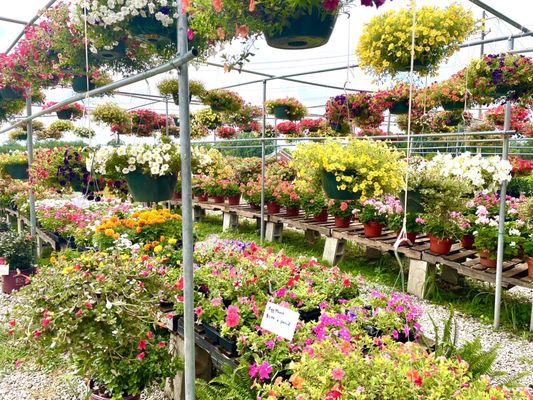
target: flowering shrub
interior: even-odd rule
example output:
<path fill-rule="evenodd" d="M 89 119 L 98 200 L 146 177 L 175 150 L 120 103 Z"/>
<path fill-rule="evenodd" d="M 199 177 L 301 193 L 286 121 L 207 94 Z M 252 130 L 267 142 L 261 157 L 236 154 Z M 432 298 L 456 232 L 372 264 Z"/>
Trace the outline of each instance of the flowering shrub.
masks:
<path fill-rule="evenodd" d="M 32 284 L 20 293 L 23 299 L 17 306 L 12 316 L 9 329 L 14 345 L 24 345 L 28 357 L 33 357 L 45 363 L 53 353 L 64 355 L 76 366 L 78 373 L 94 382 L 92 388 L 94 392 L 118 400 L 127 395 L 137 395 L 149 384 L 174 376 L 181 363 L 172 357 L 168 349 L 167 341 L 155 328 L 160 318 L 159 297 L 172 298 L 163 277 L 167 270 L 156 261 L 146 256 L 131 256 L 126 253 L 107 254 L 86 252 L 72 261 L 60 256 L 51 266 L 43 267 L 32 279 Z M 44 290 L 48 295 L 42 296 Z"/>
<path fill-rule="evenodd" d="M 118 173 L 125 174 L 136 171 L 156 176 L 173 175 L 177 173 L 180 167 L 180 152 L 177 146 L 166 142 L 156 145 L 141 144 L 131 145 L 123 145 L 118 147 L 106 146 L 100 147 L 88 157 L 87 164 L 87 169 L 102 175 Z"/>
<path fill-rule="evenodd" d="M 237 129 L 233 127 L 225 126 L 221 126 L 216 129 L 216 136 L 222 139 L 232 139 L 236 137 L 237 133 Z"/>
<path fill-rule="evenodd" d="M 489 104 L 498 99 L 515 101 L 519 101 L 525 105 L 532 101 L 533 91 L 530 80 L 531 71 L 533 62 L 531 58 L 517 54 L 502 54 L 494 55 L 485 55 L 481 60 L 475 60 L 467 67 L 468 72 L 464 74 L 468 77 L 468 87 L 472 94 L 475 101 L 480 104 Z"/>
<path fill-rule="evenodd" d="M 411 55 L 412 7 L 406 7 L 396 11 L 389 11 L 373 18 L 365 27 L 362 34 L 356 51 L 361 66 L 370 73 L 379 77 L 387 75 L 395 76 L 398 72 L 409 71 Z M 459 45 L 474 31 L 474 20 L 471 12 L 456 4 L 443 8 L 424 6 L 416 10 L 415 68 L 422 75 L 435 74 L 440 63 L 449 57 L 459 49 Z"/>
<path fill-rule="evenodd" d="M 327 204 L 328 208 L 328 213 L 336 217 L 342 218 L 342 219 L 351 217 L 355 208 L 355 203 L 350 201 L 346 201 L 334 200 L 330 199 Z"/>
<path fill-rule="evenodd" d="M 269 114 L 274 114 L 277 107 L 283 107 L 286 111 L 286 116 L 282 119 L 295 120 L 299 120 L 303 118 L 307 113 L 307 108 L 300 102 L 296 99 L 291 97 L 286 97 L 288 98 L 274 100 L 270 100 L 265 103 L 265 106 Z"/>

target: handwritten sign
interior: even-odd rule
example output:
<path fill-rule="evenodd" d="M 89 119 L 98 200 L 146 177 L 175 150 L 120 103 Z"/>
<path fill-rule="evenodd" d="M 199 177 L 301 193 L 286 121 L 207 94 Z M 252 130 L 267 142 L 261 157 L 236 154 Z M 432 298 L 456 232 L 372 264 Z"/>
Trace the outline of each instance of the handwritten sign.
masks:
<path fill-rule="evenodd" d="M 292 340 L 299 317 L 299 313 L 271 302 L 268 302 L 266 306 L 261 324 L 261 328 L 280 336 L 288 340 Z"/>

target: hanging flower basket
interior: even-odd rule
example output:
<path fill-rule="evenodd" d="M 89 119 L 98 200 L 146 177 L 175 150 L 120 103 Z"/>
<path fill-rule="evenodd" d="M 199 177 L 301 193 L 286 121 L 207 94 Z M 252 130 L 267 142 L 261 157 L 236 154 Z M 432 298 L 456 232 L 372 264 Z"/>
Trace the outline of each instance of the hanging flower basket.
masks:
<path fill-rule="evenodd" d="M 389 109 L 389 113 L 397 115 L 408 114 L 409 110 L 409 106 L 408 102 L 404 101 L 400 101 L 396 103 L 390 108 Z"/>
<path fill-rule="evenodd" d="M 335 174 L 332 172 L 323 171 L 322 178 L 322 186 L 327 197 L 331 199 L 340 200 L 354 200 L 358 198 L 357 193 L 353 192 L 352 190 L 346 189 L 343 190 L 338 188 L 339 183 L 336 180 Z M 349 174 L 350 171 L 346 171 L 345 174 Z"/>
<path fill-rule="evenodd" d="M 265 37 L 268 45 L 273 48 L 293 50 L 302 49 L 308 49 L 323 46 L 328 42 L 334 28 L 336 21 L 336 16 L 328 13 L 322 14 L 319 9 L 313 8 L 311 14 L 304 13 L 289 19 L 288 25 L 279 32 L 275 33 L 271 33 L 265 32 Z"/>
<path fill-rule="evenodd" d="M 460 101 L 462 102 L 447 101 L 442 103 L 442 107 L 447 111 L 459 110 L 464 109 L 464 102 Z"/>
<path fill-rule="evenodd" d="M 70 120 L 72 117 L 72 110 L 68 109 L 64 109 L 60 111 L 57 111 L 56 113 L 59 120 Z"/>
<path fill-rule="evenodd" d="M 134 171 L 127 174 L 125 176 L 129 189 L 132 194 L 135 201 L 144 202 L 157 202 L 171 200 L 177 181 L 176 175 L 172 175 L 154 176 Z"/>
<path fill-rule="evenodd" d="M 173 100 L 175 104 L 175 105 L 179 105 L 179 93 L 173 93 L 172 96 Z M 189 102 L 191 102 L 192 98 L 192 93 L 190 93 L 189 96 Z"/>
<path fill-rule="evenodd" d="M 120 60 L 126 56 L 126 44 L 124 40 L 118 42 L 118 44 L 111 49 L 99 49 L 97 55 L 101 60 L 107 61 Z"/>
<path fill-rule="evenodd" d="M 149 17 L 136 16 L 131 19 L 129 24 L 132 35 L 134 37 L 140 41 L 157 46 L 166 45 L 171 43 L 175 43 L 177 38 L 176 25 L 165 27 L 156 19 L 154 15 L 150 15 Z"/>
<path fill-rule="evenodd" d="M 5 168 L 6 172 L 14 179 L 20 180 L 24 180 L 29 179 L 28 168 L 28 163 L 24 163 L 26 164 L 18 164 L 6 165 Z"/>
<path fill-rule="evenodd" d="M 290 108 L 287 106 L 281 106 L 283 105 L 274 107 L 274 114 L 276 118 L 281 119 L 290 119 Z"/>
<path fill-rule="evenodd" d="M 423 213 L 425 209 L 424 208 L 421 202 L 421 193 L 418 191 L 407 191 L 407 206 L 405 203 L 405 192 L 401 190 L 399 198 L 402 206 L 407 212 L 414 213 Z"/>
<path fill-rule="evenodd" d="M 11 86 L 7 86 L 2 89 L 0 89 L 0 97 L 1 99 L 9 101 L 14 100 L 19 100 L 23 98 L 22 94 L 18 91 L 14 90 Z"/>
<path fill-rule="evenodd" d="M 95 84 L 89 80 L 89 84 L 87 86 L 87 76 L 85 75 L 77 75 L 72 78 L 72 88 L 74 92 L 79 93 L 84 93 L 88 91 L 92 90 L 96 88 Z"/>

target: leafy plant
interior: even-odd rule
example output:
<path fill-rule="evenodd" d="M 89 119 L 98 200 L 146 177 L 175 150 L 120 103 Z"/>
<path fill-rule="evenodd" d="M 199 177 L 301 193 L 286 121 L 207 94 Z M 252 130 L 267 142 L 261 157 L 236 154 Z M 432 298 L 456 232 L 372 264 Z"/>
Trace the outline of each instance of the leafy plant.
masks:
<path fill-rule="evenodd" d="M 265 103 L 266 109 L 269 114 L 274 114 L 277 107 L 282 107 L 286 108 L 286 119 L 291 120 L 299 120 L 303 118 L 307 113 L 307 108 L 300 102 L 296 99 L 291 97 L 287 97 L 282 99 L 270 100 Z"/>
<path fill-rule="evenodd" d="M 207 92 L 203 99 L 204 103 L 211 106 L 214 111 L 222 111 L 227 112 L 234 113 L 238 112 L 244 103 L 243 99 L 235 92 L 227 90 L 220 89 L 216 89 Z"/>
<path fill-rule="evenodd" d="M 245 372 L 243 374 L 243 367 L 239 368 L 233 371 L 230 367 L 225 366 L 220 375 L 208 382 L 201 380 L 196 380 L 196 395 L 198 400 L 210 400 L 214 399 L 237 400 L 255 400 L 257 396 L 256 391 L 252 389 L 252 381 Z"/>
<path fill-rule="evenodd" d="M 33 259 L 33 247 L 34 249 L 33 241 L 27 235 L 19 235 L 10 231 L 5 232 L 0 232 L 0 258 L 4 258 L 7 262 L 11 271 L 20 270 L 31 268 Z"/>

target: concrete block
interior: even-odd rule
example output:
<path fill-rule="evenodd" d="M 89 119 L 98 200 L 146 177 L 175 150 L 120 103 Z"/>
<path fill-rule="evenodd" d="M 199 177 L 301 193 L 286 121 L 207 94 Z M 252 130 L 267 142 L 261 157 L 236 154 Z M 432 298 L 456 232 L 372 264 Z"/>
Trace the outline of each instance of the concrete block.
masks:
<path fill-rule="evenodd" d="M 459 275 L 456 269 L 453 268 L 446 265 L 441 265 L 441 273 L 440 278 L 446 282 L 447 282 L 453 285 L 458 285 L 459 283 Z"/>
<path fill-rule="evenodd" d="M 336 265 L 341 261 L 344 256 L 346 244 L 345 240 L 331 237 L 327 237 L 324 248 L 322 259 L 332 265 Z"/>
<path fill-rule="evenodd" d="M 408 292 L 417 296 L 423 298 L 426 293 L 427 288 L 427 284 L 434 276 L 436 267 L 435 265 L 421 260 L 410 260 L 409 269 L 409 273 L 407 289 Z"/>
<path fill-rule="evenodd" d="M 223 231 L 225 232 L 229 230 L 233 230 L 238 228 L 239 218 L 237 214 L 232 212 L 224 212 L 223 215 Z"/>
<path fill-rule="evenodd" d="M 283 228 L 283 223 L 266 222 L 265 233 L 265 240 L 271 242 L 281 242 L 282 240 Z"/>
<path fill-rule="evenodd" d="M 198 206 L 194 206 L 192 212 L 193 210 L 193 221 L 196 222 L 201 222 L 204 218 L 206 214 L 205 210 Z"/>

